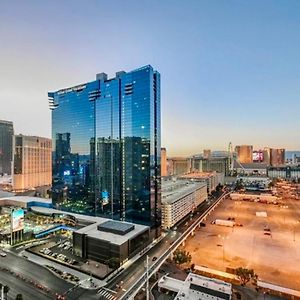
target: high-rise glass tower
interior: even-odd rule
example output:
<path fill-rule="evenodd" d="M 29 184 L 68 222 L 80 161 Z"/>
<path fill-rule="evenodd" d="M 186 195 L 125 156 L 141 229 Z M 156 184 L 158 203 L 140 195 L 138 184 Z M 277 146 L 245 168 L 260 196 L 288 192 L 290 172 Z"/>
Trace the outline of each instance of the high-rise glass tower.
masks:
<path fill-rule="evenodd" d="M 105 73 L 97 74 L 95 81 L 48 93 L 50 108 L 52 112 L 53 164 L 53 177 L 52 198 L 57 207 L 66 210 L 75 212 L 109 217 L 148 225 L 154 228 L 159 228 L 161 223 L 160 168 L 160 74 L 149 65 L 130 72 L 117 72 L 115 78 L 109 79 Z"/>
<path fill-rule="evenodd" d="M 14 134 L 13 123 L 9 121 L 6 121 L 0 120 L 0 175 L 6 174 L 11 175 L 12 173 L 13 148 L 13 136 Z"/>

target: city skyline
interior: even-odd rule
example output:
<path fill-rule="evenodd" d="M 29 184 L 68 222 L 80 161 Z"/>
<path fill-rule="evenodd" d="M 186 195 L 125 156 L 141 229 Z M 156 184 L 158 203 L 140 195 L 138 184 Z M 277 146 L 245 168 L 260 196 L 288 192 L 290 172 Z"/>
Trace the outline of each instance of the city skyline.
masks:
<path fill-rule="evenodd" d="M 300 48 L 298 33 L 300 28 L 299 13 L 300 4 L 296 1 L 264 1 L 239 2 L 235 1 L 190 1 L 188 8 L 183 3 L 166 1 L 157 7 L 158 2 L 146 3 L 135 1 L 126 4 L 92 2 L 88 7 L 79 1 L 72 1 L 71 10 L 67 1 L 63 3 L 52 1 L 47 3 L 10 1 L 1 5 L 1 20 L 0 35 L 3 42 L 0 52 L 0 102 L 2 107 L 0 119 L 13 121 L 16 133 L 51 137 L 50 114 L 47 101 L 47 91 L 90 81 L 92 75 L 106 70 L 111 78 L 116 71 L 129 70 L 150 63 L 162 73 L 162 146 L 166 147 L 170 156 L 189 155 L 200 152 L 206 148 L 225 150 L 230 140 L 234 145 L 251 144 L 257 149 L 267 146 L 292 150 L 300 150 L 297 134 L 300 124 L 297 112 L 300 107 L 298 99 L 299 91 L 299 65 L 297 59 Z M 13 16 L 14 22 L 9 21 Z"/>

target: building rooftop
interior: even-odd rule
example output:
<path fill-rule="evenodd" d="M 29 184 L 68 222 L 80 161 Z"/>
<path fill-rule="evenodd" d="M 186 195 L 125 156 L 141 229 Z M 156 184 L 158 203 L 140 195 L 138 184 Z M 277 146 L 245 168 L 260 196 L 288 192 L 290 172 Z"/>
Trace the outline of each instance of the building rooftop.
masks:
<path fill-rule="evenodd" d="M 267 166 L 269 166 L 265 163 L 237 163 L 235 160 L 234 164 L 234 168 L 238 168 L 251 169 L 255 169 L 259 170 L 260 169 L 267 169 Z"/>
<path fill-rule="evenodd" d="M 173 203 L 184 197 L 197 190 L 201 188 L 206 188 L 207 184 L 203 182 L 180 181 L 170 181 L 166 183 L 162 182 L 162 203 L 172 204 Z"/>
<path fill-rule="evenodd" d="M 0 204 L 5 201 L 6 202 L 19 202 L 23 204 L 26 203 L 26 204 L 32 202 L 37 202 L 47 204 L 52 204 L 52 199 L 41 198 L 39 197 L 21 196 L 5 196 L 1 198 L 0 199 Z"/>
<path fill-rule="evenodd" d="M 33 207 L 32 210 L 37 213 L 48 214 L 54 214 L 52 213 L 61 214 L 65 214 L 73 216 L 77 219 L 87 221 L 93 223 L 76 231 L 78 233 L 85 234 L 91 237 L 111 242 L 112 244 L 121 245 L 129 239 L 133 238 L 145 231 L 149 230 L 148 226 L 113 220 L 108 219 L 104 218 L 85 215 L 62 211 L 60 210 L 42 207 Z M 134 227 L 132 230 L 122 235 L 108 231 L 99 231 L 98 227 L 103 228 L 118 228 L 122 231 L 129 227 L 131 228 Z"/>
<path fill-rule="evenodd" d="M 186 175 L 181 175 L 180 178 L 187 179 L 206 179 L 215 175 L 217 173 L 215 172 L 192 172 L 194 173 L 184 174 Z"/>
<path fill-rule="evenodd" d="M 222 299 L 227 300 L 231 299 L 232 291 L 232 285 L 223 281 L 217 279 L 209 278 L 202 276 L 196 274 L 190 273 L 184 281 L 176 280 L 167 276 L 163 276 L 159 281 L 158 286 L 178 293 L 175 299 L 178 300 L 185 300 L 183 299 L 192 300 L 197 300 L 202 299 L 200 295 L 203 293 L 210 299 Z"/>
<path fill-rule="evenodd" d="M 121 235 L 124 235 L 131 231 L 135 228 L 134 224 L 119 222 L 112 220 L 110 220 L 101 224 L 97 227 L 99 231 L 102 231 L 109 232 Z"/>

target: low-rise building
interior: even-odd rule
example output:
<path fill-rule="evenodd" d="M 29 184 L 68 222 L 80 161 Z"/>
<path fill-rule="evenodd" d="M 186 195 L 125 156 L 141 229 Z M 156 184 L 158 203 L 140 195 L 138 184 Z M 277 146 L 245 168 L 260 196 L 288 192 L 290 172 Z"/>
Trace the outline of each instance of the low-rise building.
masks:
<path fill-rule="evenodd" d="M 19 207 L 28 210 L 33 207 L 37 206 L 39 207 L 43 207 L 52 208 L 52 200 L 43 198 L 26 196 L 15 196 L 12 194 L 7 196 L 3 195 L 4 196 L 0 198 L 0 207 L 10 206 L 15 207 Z"/>
<path fill-rule="evenodd" d="M 97 222 L 73 232 L 73 248 L 75 254 L 81 257 L 101 262 L 110 264 L 112 260 L 114 260 L 114 264 L 119 265 L 123 264 L 129 259 L 145 248 L 145 247 L 149 242 L 150 228 L 146 226 L 136 224 L 105 219 L 97 220 Z"/>
<path fill-rule="evenodd" d="M 207 185 L 207 190 L 208 194 L 211 194 L 214 190 L 215 192 L 216 188 L 219 184 L 223 185 L 224 183 L 224 173 L 210 172 L 195 172 L 187 174 L 177 177 L 180 179 L 197 181 L 198 182 L 205 182 Z"/>
<path fill-rule="evenodd" d="M 231 284 L 217 279 L 209 278 L 195 274 L 190 273 L 184 281 L 176 279 L 166 276 L 164 276 L 159 280 L 158 285 L 159 289 L 169 290 L 177 293 L 175 300 L 196 300 L 200 299 L 217 300 L 228 300 L 232 299 L 232 286 Z"/>
<path fill-rule="evenodd" d="M 235 169 L 237 174 L 240 175 L 240 174 L 245 175 L 263 175 L 265 176 L 267 172 L 267 164 L 263 163 L 240 163 L 237 161 L 235 161 L 234 165 L 234 169 Z"/>
<path fill-rule="evenodd" d="M 207 184 L 204 182 L 194 182 L 187 180 L 178 180 L 176 181 L 170 180 L 166 181 L 162 181 L 162 227 L 165 229 L 171 228 L 186 216 L 190 213 L 194 211 L 201 203 L 207 200 Z"/>
<path fill-rule="evenodd" d="M 300 165 L 295 165 L 297 166 L 289 166 L 273 167 L 269 167 L 267 170 L 267 176 L 270 178 L 281 178 L 289 180 L 299 180 L 300 178 Z"/>
<path fill-rule="evenodd" d="M 150 242 L 150 227 L 143 225 L 97 217 L 66 212 L 60 210 L 42 207 L 32 207 L 32 211 L 37 214 L 48 215 L 52 216 L 57 214 L 70 216 L 72 218 L 78 223 L 83 225 L 82 228 L 72 231 L 73 237 L 73 246 L 74 254 L 80 257 L 97 261 L 110 265 L 119 266 L 147 247 Z"/>

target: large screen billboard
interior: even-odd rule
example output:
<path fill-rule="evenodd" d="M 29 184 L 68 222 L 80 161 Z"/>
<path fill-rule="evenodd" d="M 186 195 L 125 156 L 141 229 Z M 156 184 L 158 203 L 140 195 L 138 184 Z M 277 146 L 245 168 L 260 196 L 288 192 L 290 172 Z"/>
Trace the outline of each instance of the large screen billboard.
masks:
<path fill-rule="evenodd" d="M 253 151 L 253 162 L 263 162 L 264 158 L 263 151 Z"/>
<path fill-rule="evenodd" d="M 11 231 L 14 232 L 19 231 L 24 229 L 24 210 L 22 209 L 16 209 L 18 210 L 13 210 L 11 213 Z"/>

